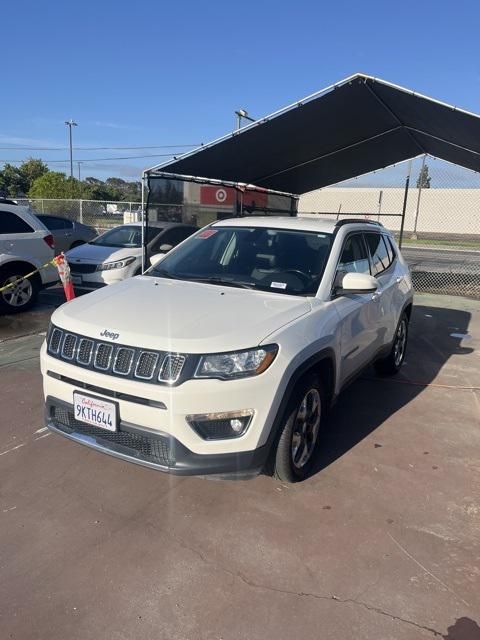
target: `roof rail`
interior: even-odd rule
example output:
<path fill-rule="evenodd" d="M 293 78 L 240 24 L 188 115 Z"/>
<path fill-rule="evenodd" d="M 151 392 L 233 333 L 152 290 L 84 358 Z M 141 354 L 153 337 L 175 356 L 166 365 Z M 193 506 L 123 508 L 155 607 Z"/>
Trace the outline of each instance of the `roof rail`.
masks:
<path fill-rule="evenodd" d="M 337 228 L 343 226 L 347 224 L 369 224 L 383 228 L 383 224 L 381 222 L 367 219 L 349 218 L 345 218 L 347 219 L 337 220 L 335 226 Z"/>
<path fill-rule="evenodd" d="M 0 197 L 0 203 L 5 204 L 14 205 L 18 205 L 18 203 L 13 200 L 6 198 Z"/>

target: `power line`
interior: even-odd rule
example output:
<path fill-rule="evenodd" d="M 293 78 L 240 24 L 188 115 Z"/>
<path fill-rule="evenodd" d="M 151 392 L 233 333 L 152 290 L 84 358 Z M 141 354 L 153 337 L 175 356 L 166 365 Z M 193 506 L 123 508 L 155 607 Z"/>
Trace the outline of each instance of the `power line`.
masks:
<path fill-rule="evenodd" d="M 123 146 L 101 147 L 91 147 L 75 146 L 75 150 L 84 150 L 88 151 L 101 150 L 112 150 L 157 149 L 170 148 L 174 149 L 181 148 L 189 148 L 202 146 L 201 142 L 200 144 L 161 145 L 149 146 Z M 68 147 L 31 147 L 25 146 L 19 147 L 8 146 L 4 147 L 0 147 L 0 150 L 38 151 L 63 151 L 68 149 Z"/>
<path fill-rule="evenodd" d="M 140 159 L 160 157 L 176 157 L 169 153 L 167 154 L 155 154 L 136 156 L 113 157 L 103 158 L 75 159 L 76 162 L 91 163 L 102 161 L 125 160 Z M 69 159 L 65 159 L 61 160 L 55 159 L 57 160 L 42 160 L 45 164 L 59 163 L 64 164 L 69 163 Z M 12 164 L 25 162 L 25 160 L 10 160 L 2 159 L 0 163 L 10 163 Z"/>

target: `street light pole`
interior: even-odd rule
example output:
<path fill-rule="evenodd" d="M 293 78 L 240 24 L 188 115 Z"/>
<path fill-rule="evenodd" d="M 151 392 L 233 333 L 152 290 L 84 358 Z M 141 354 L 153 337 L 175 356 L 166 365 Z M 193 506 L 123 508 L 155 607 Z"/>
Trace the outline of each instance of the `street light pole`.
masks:
<path fill-rule="evenodd" d="M 242 121 L 242 117 L 243 118 L 251 122 L 256 122 L 256 120 L 250 116 L 246 110 L 245 109 L 241 109 L 234 112 L 237 117 L 237 130 L 240 130 Z"/>
<path fill-rule="evenodd" d="M 72 134 L 72 127 L 74 126 L 78 126 L 76 122 L 73 121 L 73 119 L 68 120 L 70 121 L 65 121 L 65 125 L 69 127 L 69 138 L 70 160 L 70 177 L 73 182 L 73 155 Z"/>

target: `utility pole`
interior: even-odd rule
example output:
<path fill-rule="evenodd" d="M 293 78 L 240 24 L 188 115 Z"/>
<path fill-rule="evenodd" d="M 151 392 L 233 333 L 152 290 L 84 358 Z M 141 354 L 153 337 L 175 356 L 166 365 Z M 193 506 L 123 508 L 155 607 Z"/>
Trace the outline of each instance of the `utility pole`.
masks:
<path fill-rule="evenodd" d="M 81 163 L 82 165 L 81 161 L 79 161 L 77 162 L 78 168 L 78 177 L 79 183 L 81 180 Z"/>
<path fill-rule="evenodd" d="M 73 155 L 72 134 L 72 127 L 74 126 L 78 126 L 76 122 L 73 121 L 73 119 L 68 120 L 70 121 L 65 121 L 65 125 L 69 127 L 69 138 L 70 160 L 70 177 L 73 183 Z"/>
<path fill-rule="evenodd" d="M 242 118 L 243 118 L 251 122 L 256 122 L 256 120 L 250 116 L 246 110 L 245 109 L 241 109 L 234 112 L 237 117 L 236 126 L 237 130 L 240 130 L 242 122 Z"/>

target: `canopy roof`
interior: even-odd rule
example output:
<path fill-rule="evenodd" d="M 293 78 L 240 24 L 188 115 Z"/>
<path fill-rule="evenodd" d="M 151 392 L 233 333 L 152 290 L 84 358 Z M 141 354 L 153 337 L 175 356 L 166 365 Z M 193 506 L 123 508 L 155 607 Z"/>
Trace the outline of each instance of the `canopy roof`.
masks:
<path fill-rule="evenodd" d="M 364 74 L 356 74 L 342 81 L 230 134 L 145 172 L 150 178 L 160 171 L 255 184 L 262 187 L 300 194 L 400 162 L 425 153 L 480 172 L 480 116 Z"/>

